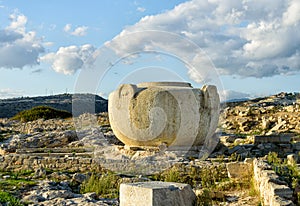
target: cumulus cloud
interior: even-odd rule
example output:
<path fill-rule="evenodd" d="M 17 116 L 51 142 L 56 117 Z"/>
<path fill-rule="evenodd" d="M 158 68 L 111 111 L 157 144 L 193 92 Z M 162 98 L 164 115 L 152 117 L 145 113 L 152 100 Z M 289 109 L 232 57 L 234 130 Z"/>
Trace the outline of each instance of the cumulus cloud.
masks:
<path fill-rule="evenodd" d="M 52 52 L 45 55 L 41 57 L 41 61 L 45 62 L 50 63 L 53 69 L 57 72 L 62 73 L 67 75 L 74 74 L 77 70 L 81 69 L 83 65 L 87 62 L 90 56 L 95 50 L 95 49 L 92 45 L 86 44 L 87 45 L 77 46 L 60 47 L 56 53 Z"/>
<path fill-rule="evenodd" d="M 64 31 L 74 36 L 85 36 L 87 33 L 88 27 L 86 26 L 82 26 L 76 27 L 73 31 L 72 29 L 72 25 L 70 24 L 66 24 L 64 28 Z"/>
<path fill-rule="evenodd" d="M 150 30 L 168 31 L 189 39 L 193 41 L 203 49 L 213 62 L 220 74 L 227 75 L 238 75 L 242 77 L 254 77 L 259 78 L 280 75 L 294 74 L 300 71 L 300 61 L 299 57 L 300 49 L 300 5 L 299 0 L 275 0 L 271 3 L 267 0 L 255 0 L 251 1 L 245 0 L 192 0 L 187 2 L 180 4 L 173 9 L 157 15 L 146 16 L 134 25 L 126 27 L 120 34 L 113 39 L 114 44 L 105 43 L 117 52 L 120 56 L 125 53 L 149 49 L 160 49 L 165 50 L 179 54 L 184 57 L 188 57 L 196 65 L 205 66 L 196 55 L 201 54 L 191 45 L 184 45 L 172 38 L 161 38 L 157 42 L 150 41 L 146 33 L 140 32 L 140 35 L 132 35 L 135 40 L 125 41 L 123 37 L 139 31 Z M 203 77 L 195 74 L 194 70 L 189 69 L 190 76 L 196 81 L 201 82 Z"/>
<path fill-rule="evenodd" d="M 14 31 L 6 30 L 0 30 L 0 41 L 1 43 L 5 43 L 6 41 L 6 43 L 13 42 L 18 39 L 23 38 L 23 35 L 20 33 Z"/>
<path fill-rule="evenodd" d="M 35 31 L 26 31 L 27 17 L 21 14 L 11 14 L 10 17 L 10 24 L 5 28 L 0 28 L 0 68 L 22 68 L 26 66 L 31 66 L 39 64 L 39 55 L 44 52 L 44 47 L 43 47 L 41 38 L 37 38 Z"/>
<path fill-rule="evenodd" d="M 70 24 L 66 24 L 64 28 L 64 31 L 68 33 L 69 32 L 71 31 L 72 25 Z"/>

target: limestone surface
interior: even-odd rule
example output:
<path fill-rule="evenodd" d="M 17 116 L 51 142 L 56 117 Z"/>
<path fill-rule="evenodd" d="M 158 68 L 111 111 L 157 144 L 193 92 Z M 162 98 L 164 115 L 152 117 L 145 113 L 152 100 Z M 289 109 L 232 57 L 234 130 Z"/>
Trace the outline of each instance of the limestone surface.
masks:
<path fill-rule="evenodd" d="M 124 183 L 120 187 L 120 206 L 126 206 L 130 205 L 135 206 L 191 206 L 196 205 L 196 196 L 192 189 L 190 185 L 186 184 L 170 182 L 159 182 L 153 181 L 151 182 Z"/>
<path fill-rule="evenodd" d="M 165 144 L 168 146 L 196 146 L 203 145 L 206 139 L 211 137 L 215 132 L 219 118 L 219 108 L 220 102 L 216 87 L 211 85 L 205 86 L 200 89 L 193 88 L 189 83 L 175 82 L 152 82 L 148 83 L 143 83 L 135 85 L 129 84 L 123 84 L 115 91 L 110 94 L 109 99 L 109 117 L 111 126 L 116 136 L 127 146 L 158 146 Z"/>

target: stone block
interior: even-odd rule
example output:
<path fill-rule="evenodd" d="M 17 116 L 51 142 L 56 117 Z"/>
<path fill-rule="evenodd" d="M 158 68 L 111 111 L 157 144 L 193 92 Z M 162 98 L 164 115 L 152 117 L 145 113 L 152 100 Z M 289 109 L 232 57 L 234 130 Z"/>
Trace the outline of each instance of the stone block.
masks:
<path fill-rule="evenodd" d="M 252 174 L 252 164 L 251 164 L 244 162 L 230 162 L 232 163 L 227 163 L 226 166 L 228 172 L 228 176 L 231 178 L 239 179 L 247 177 Z"/>
<path fill-rule="evenodd" d="M 254 158 L 245 158 L 244 163 L 247 163 L 253 165 Z"/>
<path fill-rule="evenodd" d="M 272 206 L 295 206 L 295 205 L 291 200 L 287 200 L 281 197 L 277 196 L 275 196 L 272 201 L 272 203 L 271 201 Z"/>
<path fill-rule="evenodd" d="M 287 163 L 291 165 L 297 164 L 299 160 L 299 158 L 297 154 L 289 154 L 291 155 L 287 155 Z"/>
<path fill-rule="evenodd" d="M 273 194 L 274 192 L 274 196 L 278 196 L 283 198 L 290 199 L 292 198 L 293 192 L 288 186 L 284 185 L 279 185 L 272 182 L 269 182 L 270 188 L 272 192 Z"/>
<path fill-rule="evenodd" d="M 293 144 L 293 149 L 296 151 L 300 151 L 300 142 L 297 142 Z"/>
<path fill-rule="evenodd" d="M 290 143 L 291 139 L 291 135 L 267 135 L 265 136 L 255 136 L 254 138 L 254 142 L 255 144 L 266 143 Z"/>
<path fill-rule="evenodd" d="M 236 146 L 228 150 L 228 154 L 230 155 L 234 153 L 238 154 L 242 154 L 247 152 L 247 150 L 243 147 L 239 145 L 237 146 Z"/>
<path fill-rule="evenodd" d="M 120 206 L 192 206 L 196 205 L 196 196 L 192 189 L 190 185 L 186 184 L 169 182 L 150 181 L 152 182 L 123 183 L 121 184 L 120 189 Z"/>

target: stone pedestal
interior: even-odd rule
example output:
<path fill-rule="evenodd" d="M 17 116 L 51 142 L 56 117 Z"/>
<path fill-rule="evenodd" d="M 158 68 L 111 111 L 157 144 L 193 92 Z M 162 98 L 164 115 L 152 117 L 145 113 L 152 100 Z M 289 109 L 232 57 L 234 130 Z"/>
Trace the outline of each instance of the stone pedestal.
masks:
<path fill-rule="evenodd" d="M 201 89 L 193 88 L 189 83 L 177 82 L 150 82 L 148 83 L 141 83 L 136 85 L 130 84 L 123 84 L 116 90 L 109 95 L 109 102 L 108 107 L 110 124 L 116 137 L 123 142 L 126 146 L 133 147 L 147 146 L 152 147 L 158 147 L 165 144 L 168 147 L 181 147 L 202 146 L 207 139 L 211 138 L 217 128 L 219 117 L 219 110 L 220 102 L 216 87 L 212 85 L 204 85 Z"/>
<path fill-rule="evenodd" d="M 163 182 L 153 181 L 151 182 L 125 183 L 121 184 L 120 189 L 120 206 L 192 206 L 196 205 L 196 196 L 193 191 L 190 185 L 186 184 L 169 182 Z"/>

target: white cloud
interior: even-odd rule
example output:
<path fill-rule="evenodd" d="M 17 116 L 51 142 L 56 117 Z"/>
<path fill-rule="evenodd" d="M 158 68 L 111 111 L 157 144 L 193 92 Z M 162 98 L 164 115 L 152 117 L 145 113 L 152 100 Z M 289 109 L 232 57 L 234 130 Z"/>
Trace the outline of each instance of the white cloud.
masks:
<path fill-rule="evenodd" d="M 41 38 L 37 37 L 35 32 L 26 30 L 27 17 L 21 14 L 11 14 L 10 17 L 11 23 L 5 28 L 0 28 L 0 68 L 22 68 L 26 66 L 31 66 L 39 64 L 39 55 L 44 52 L 44 47 L 43 47 Z"/>
<path fill-rule="evenodd" d="M 145 12 L 146 10 L 146 9 L 142 7 L 138 7 L 137 10 L 139 12 Z"/>
<path fill-rule="evenodd" d="M 287 25 L 298 25 L 299 27 L 300 15 L 300 1 L 298 0 L 294 0 L 289 2 L 289 6 L 286 12 L 284 12 L 283 17 L 283 23 Z"/>
<path fill-rule="evenodd" d="M 124 41 L 123 37 L 133 32 L 148 30 L 155 30 L 171 32 L 189 38 L 202 48 L 209 56 L 221 74 L 235 75 L 239 75 L 243 77 L 255 77 L 259 78 L 277 75 L 286 75 L 300 72 L 300 61 L 299 57 L 300 47 L 300 5 L 299 0 L 286 0 L 288 1 L 276 0 L 272 1 L 264 0 L 193 0 L 178 5 L 173 9 L 161 14 L 148 16 L 143 17 L 140 21 L 133 25 L 125 28 L 119 35 L 114 38 L 114 45 L 106 44 L 112 47 L 117 54 L 121 55 L 125 53 L 143 50 L 144 49 L 165 49 L 179 53 L 182 57 L 188 57 L 196 64 L 202 65 L 198 58 L 192 57 L 198 52 L 190 48 L 171 38 L 150 38 L 159 40 L 155 42 L 149 40 L 147 33 L 140 32 L 140 35 L 133 35 L 134 40 L 128 41 Z M 201 81 L 201 77 L 197 76 L 191 69 L 189 73 L 195 81 Z M 118 38 L 123 41 L 118 42 Z"/>
<path fill-rule="evenodd" d="M 50 47 L 54 45 L 54 43 L 52 42 L 45 42 L 43 43 L 44 47 Z"/>
<path fill-rule="evenodd" d="M 95 48 L 91 45 L 87 44 L 87 45 L 80 46 L 76 46 L 60 47 L 56 53 L 49 53 L 44 56 L 41 57 L 41 61 L 50 63 L 53 69 L 57 72 L 62 73 L 68 75 L 74 74 L 77 70 L 81 69 L 83 65 L 87 62 L 90 56 L 95 50 Z"/>
<path fill-rule="evenodd" d="M 24 91 L 20 90 L 16 90 L 8 88 L 4 88 L 6 89 L 0 89 L 0 99 L 6 99 L 10 98 L 19 97 L 24 95 Z"/>
<path fill-rule="evenodd" d="M 15 41 L 15 40 L 23 38 L 23 35 L 20 33 L 14 31 L 4 30 L 0 30 L 0 42 L 2 43 L 6 42 L 4 43 L 10 43 Z"/>
<path fill-rule="evenodd" d="M 84 26 L 80 26 L 82 27 L 77 27 L 71 34 L 75 36 L 84 36 L 88 33 L 87 32 L 88 27 Z"/>
<path fill-rule="evenodd" d="M 64 30 L 65 32 L 70 34 L 74 36 L 85 36 L 87 33 L 88 27 L 86 26 L 80 26 L 76 28 L 73 31 L 72 29 L 72 25 L 70 24 L 66 24 L 64 28 Z"/>
<path fill-rule="evenodd" d="M 20 33 L 25 33 L 25 26 L 27 22 L 27 17 L 21 14 L 22 15 L 15 14 L 11 14 L 10 17 L 11 23 L 7 28 L 8 30 L 12 30 Z"/>
<path fill-rule="evenodd" d="M 66 32 L 70 32 L 72 26 L 70 25 L 72 24 L 66 24 L 64 28 L 65 33 Z"/>

